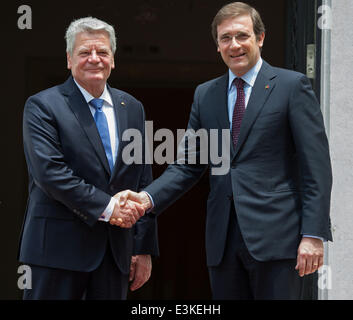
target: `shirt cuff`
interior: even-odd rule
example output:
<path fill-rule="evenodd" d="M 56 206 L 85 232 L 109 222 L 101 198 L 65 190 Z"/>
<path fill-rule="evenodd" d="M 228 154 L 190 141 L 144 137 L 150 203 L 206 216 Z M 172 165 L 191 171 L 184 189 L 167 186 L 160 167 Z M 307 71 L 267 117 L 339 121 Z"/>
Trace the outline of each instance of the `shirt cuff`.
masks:
<path fill-rule="evenodd" d="M 112 197 L 108 205 L 104 211 L 101 216 L 98 220 L 100 221 L 109 222 L 112 214 L 114 210 L 115 205 L 117 201 L 118 200 L 113 197 Z"/>
<path fill-rule="evenodd" d="M 143 190 L 143 192 L 145 192 L 148 196 L 150 200 L 152 205 L 151 208 L 150 208 L 145 212 L 148 213 L 149 213 L 153 210 L 154 206 L 154 202 L 152 197 L 147 191 Z"/>
<path fill-rule="evenodd" d="M 304 238 L 304 237 L 309 238 L 319 239 L 324 242 L 325 241 L 327 241 L 325 239 L 321 237 L 315 236 L 305 234 L 301 236 Z"/>

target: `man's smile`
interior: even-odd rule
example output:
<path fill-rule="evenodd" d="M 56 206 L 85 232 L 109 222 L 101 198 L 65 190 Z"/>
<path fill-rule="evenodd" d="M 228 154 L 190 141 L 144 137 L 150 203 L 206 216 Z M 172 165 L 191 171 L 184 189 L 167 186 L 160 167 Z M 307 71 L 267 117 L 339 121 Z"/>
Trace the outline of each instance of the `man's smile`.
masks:
<path fill-rule="evenodd" d="M 246 55 L 246 53 L 240 53 L 242 54 L 234 55 L 230 55 L 231 58 L 240 58 Z"/>

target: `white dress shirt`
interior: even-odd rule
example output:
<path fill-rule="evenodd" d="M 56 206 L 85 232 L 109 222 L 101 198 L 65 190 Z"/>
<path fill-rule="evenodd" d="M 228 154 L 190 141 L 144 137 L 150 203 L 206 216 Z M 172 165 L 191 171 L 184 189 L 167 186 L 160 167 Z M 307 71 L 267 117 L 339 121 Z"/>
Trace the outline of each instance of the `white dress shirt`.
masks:
<path fill-rule="evenodd" d="M 256 79 L 259 72 L 264 61 L 260 58 L 254 67 L 241 77 L 244 81 L 245 107 L 246 108 Z M 228 95 L 228 113 L 230 125 L 230 129 L 232 129 L 232 119 L 235 105 L 237 97 L 237 89 L 233 84 L 233 80 L 238 77 L 231 72 L 229 68 L 229 72 Z"/>
<path fill-rule="evenodd" d="M 115 115 L 112 99 L 106 85 L 105 84 L 104 90 L 102 94 L 99 98 L 104 100 L 104 103 L 102 109 L 107 119 L 110 138 L 113 160 L 114 165 L 116 160 L 118 149 L 119 140 L 118 137 L 118 133 Z M 116 199 L 112 197 L 108 205 L 104 211 L 99 219 L 100 221 L 104 221 L 108 222 L 113 212 L 116 201 Z M 97 110 L 88 103 L 95 98 L 86 90 L 77 83 L 75 79 L 74 80 L 84 97 L 91 112 L 93 117 L 96 111 Z"/>

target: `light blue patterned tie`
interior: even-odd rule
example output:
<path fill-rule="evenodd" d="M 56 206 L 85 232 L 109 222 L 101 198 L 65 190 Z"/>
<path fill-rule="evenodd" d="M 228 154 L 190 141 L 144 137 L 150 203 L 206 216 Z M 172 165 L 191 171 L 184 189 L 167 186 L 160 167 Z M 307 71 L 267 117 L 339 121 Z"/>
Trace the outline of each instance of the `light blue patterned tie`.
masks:
<path fill-rule="evenodd" d="M 96 110 L 94 117 L 96 124 L 98 130 L 103 144 L 108 161 L 110 169 L 111 173 L 114 165 L 113 162 L 112 151 L 110 142 L 110 138 L 108 124 L 106 117 L 102 109 L 103 103 L 104 105 L 104 100 L 102 99 L 95 98 L 90 101 L 90 103 Z"/>

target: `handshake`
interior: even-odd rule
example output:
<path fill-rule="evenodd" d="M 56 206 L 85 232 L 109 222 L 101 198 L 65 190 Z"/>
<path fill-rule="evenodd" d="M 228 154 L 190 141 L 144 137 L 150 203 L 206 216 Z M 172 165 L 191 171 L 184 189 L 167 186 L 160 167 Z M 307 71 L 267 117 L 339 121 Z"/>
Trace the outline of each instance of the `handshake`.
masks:
<path fill-rule="evenodd" d="M 144 215 L 146 211 L 152 207 L 152 203 L 147 193 L 143 191 L 139 193 L 134 192 L 130 190 L 126 190 L 116 194 L 114 197 L 117 200 L 112 214 L 109 221 L 110 224 L 118 226 L 122 228 L 130 228 Z"/>

